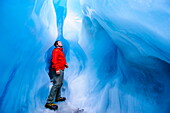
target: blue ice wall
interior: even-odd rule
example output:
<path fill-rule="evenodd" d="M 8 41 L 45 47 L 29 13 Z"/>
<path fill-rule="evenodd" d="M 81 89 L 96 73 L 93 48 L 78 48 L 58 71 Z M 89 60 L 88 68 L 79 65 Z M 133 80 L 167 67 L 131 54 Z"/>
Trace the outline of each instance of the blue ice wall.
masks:
<path fill-rule="evenodd" d="M 169 113 L 170 109 L 170 100 L 169 96 L 170 90 L 170 41 L 170 2 L 167 0 L 145 0 L 141 1 L 131 0 L 125 0 L 121 1 L 117 0 L 80 0 L 31 0 L 27 1 L 13 0 L 8 0 L 4 1 L 0 1 L 0 31 L 1 35 L 0 40 L 0 74 L 0 112 L 5 113 L 42 113 L 53 112 L 43 108 L 48 95 L 50 82 L 47 74 L 49 61 L 53 43 L 55 40 L 60 39 L 64 44 L 64 49 L 69 67 L 65 72 L 65 80 L 62 91 L 62 94 L 67 97 L 67 101 L 63 104 L 59 103 L 58 113 L 81 112 L 74 109 L 81 108 L 86 113 Z"/>
<path fill-rule="evenodd" d="M 32 0 L 28 1 L 24 1 L 16 0 L 17 1 L 10 0 L 0 1 L 0 13 L 1 17 L 0 22 L 1 27 L 0 28 L 0 32 L 1 36 L 0 41 L 1 46 L 0 49 L 0 71 L 1 75 L 0 84 L 0 113 L 21 113 L 34 112 L 43 99 L 45 99 L 48 91 L 48 87 L 49 80 L 47 75 L 45 71 L 45 66 L 44 55 L 48 48 L 52 45 L 56 38 L 57 34 L 56 20 L 54 16 L 55 12 L 52 1 L 44 1 L 46 0 L 36 1 Z"/>
<path fill-rule="evenodd" d="M 170 46 L 170 35 L 168 31 L 170 30 L 170 12 L 169 1 L 166 0 L 146 1 L 125 0 L 121 1 L 115 0 L 111 1 L 93 0 L 94 1 L 86 0 L 82 0 L 81 3 L 84 15 L 82 25 L 83 23 L 82 38 L 80 40 L 81 45 L 86 49 L 87 53 L 91 60 L 89 70 L 88 79 L 93 79 L 90 86 L 94 86 L 88 88 L 90 99 L 92 101 L 96 101 L 93 103 L 89 103 L 87 99 L 87 103 L 92 106 L 88 110 L 92 112 L 111 113 L 139 113 L 137 112 L 146 113 L 167 113 L 170 111 L 169 106 L 170 99 L 168 95 L 169 94 L 170 84 L 169 82 L 170 78 L 169 52 Z M 94 72 L 92 77 L 91 72 Z"/>

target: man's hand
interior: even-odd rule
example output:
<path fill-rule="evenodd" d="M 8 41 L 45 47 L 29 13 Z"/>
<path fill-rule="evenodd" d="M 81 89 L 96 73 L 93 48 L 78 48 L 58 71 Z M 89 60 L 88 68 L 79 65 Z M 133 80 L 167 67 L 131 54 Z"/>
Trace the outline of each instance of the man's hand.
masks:
<path fill-rule="evenodd" d="M 69 67 L 68 64 L 65 64 L 65 67 L 68 68 Z"/>
<path fill-rule="evenodd" d="M 56 74 L 59 75 L 60 75 L 60 71 L 56 71 Z"/>

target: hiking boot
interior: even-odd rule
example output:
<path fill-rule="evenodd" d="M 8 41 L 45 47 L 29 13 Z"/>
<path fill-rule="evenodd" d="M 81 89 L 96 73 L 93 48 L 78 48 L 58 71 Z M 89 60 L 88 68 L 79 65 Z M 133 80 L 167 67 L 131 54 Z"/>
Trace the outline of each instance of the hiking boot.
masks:
<path fill-rule="evenodd" d="M 65 101 L 67 99 L 64 97 L 60 97 L 56 99 L 55 102 L 61 101 Z"/>
<path fill-rule="evenodd" d="M 57 110 L 58 108 L 58 106 L 56 104 L 52 103 L 47 103 L 46 102 L 45 107 L 50 109 L 53 110 Z"/>

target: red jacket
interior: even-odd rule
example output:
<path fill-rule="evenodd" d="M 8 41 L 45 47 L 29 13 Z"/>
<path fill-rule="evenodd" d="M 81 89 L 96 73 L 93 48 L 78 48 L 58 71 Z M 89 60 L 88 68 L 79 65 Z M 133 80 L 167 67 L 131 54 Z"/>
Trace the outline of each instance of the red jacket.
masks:
<path fill-rule="evenodd" d="M 65 67 L 66 63 L 67 65 L 66 60 L 64 54 L 62 50 L 64 49 L 61 48 L 55 48 L 52 52 L 52 68 L 56 70 L 55 71 L 61 70 L 60 69 L 64 71 Z"/>

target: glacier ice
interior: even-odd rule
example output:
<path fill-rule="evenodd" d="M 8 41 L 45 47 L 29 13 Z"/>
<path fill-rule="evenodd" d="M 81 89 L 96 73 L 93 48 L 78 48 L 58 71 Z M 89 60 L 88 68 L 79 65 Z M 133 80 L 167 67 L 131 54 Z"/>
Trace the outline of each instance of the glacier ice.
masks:
<path fill-rule="evenodd" d="M 59 108 L 58 113 L 71 113 L 75 112 L 96 113 L 169 113 L 170 109 L 170 100 L 169 96 L 170 90 L 170 32 L 170 2 L 167 0 L 91 0 L 31 0 L 27 1 L 15 0 L 7 0 L 5 1 L 0 1 L 0 31 L 1 35 L 0 42 L 0 70 L 1 74 L 0 83 L 0 112 L 3 113 L 49 113 L 54 111 L 45 110 L 44 106 L 50 87 L 50 82 L 47 74 L 49 65 L 50 53 L 54 47 L 52 46 L 54 41 L 58 39 L 63 41 L 64 49 L 69 67 L 65 72 L 65 79 L 62 91 L 62 94 L 67 97 L 66 103 L 59 103 Z"/>

